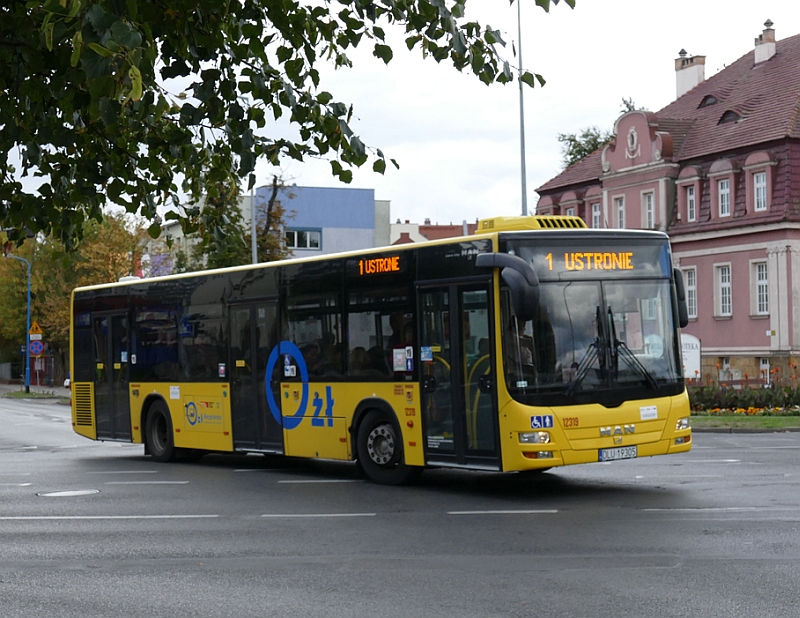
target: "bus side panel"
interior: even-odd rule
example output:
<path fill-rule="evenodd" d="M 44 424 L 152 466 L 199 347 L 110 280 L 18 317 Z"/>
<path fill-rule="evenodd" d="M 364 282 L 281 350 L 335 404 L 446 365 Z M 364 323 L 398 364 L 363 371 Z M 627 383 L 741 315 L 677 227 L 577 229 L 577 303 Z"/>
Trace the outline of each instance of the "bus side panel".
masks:
<path fill-rule="evenodd" d="M 228 383 L 185 383 L 181 384 L 142 383 L 130 385 L 130 394 L 133 436 L 133 442 L 142 443 L 142 428 L 140 424 L 144 403 L 151 394 L 158 394 L 166 403 L 170 411 L 175 447 L 182 448 L 229 452 L 233 452 L 233 442 L 231 428 L 230 389 Z"/>
<path fill-rule="evenodd" d="M 71 387 L 72 393 L 71 401 L 73 430 L 78 434 L 93 440 L 97 439 L 95 418 L 94 395 L 94 384 L 91 382 L 82 382 L 80 383 L 73 383 Z"/>
<path fill-rule="evenodd" d="M 394 411 L 402 434 L 405 464 L 423 467 L 424 461 L 419 388 L 417 383 L 338 383 L 281 383 L 282 412 L 284 419 L 284 434 L 285 454 L 289 456 L 350 460 L 355 456 L 355 447 L 350 430 L 353 422 L 353 413 L 365 398 L 379 399 L 388 403 Z"/>

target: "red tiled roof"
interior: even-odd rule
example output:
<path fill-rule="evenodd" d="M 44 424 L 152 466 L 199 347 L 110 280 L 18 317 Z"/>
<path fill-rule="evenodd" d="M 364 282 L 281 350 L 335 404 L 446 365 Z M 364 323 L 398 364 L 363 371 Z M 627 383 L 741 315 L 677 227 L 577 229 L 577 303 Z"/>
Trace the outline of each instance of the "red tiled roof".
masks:
<path fill-rule="evenodd" d="M 751 51 L 656 113 L 659 131 L 669 132 L 673 138 L 673 161 L 678 162 L 766 142 L 788 138 L 800 138 L 800 34 L 776 42 L 776 54 L 767 61 L 755 64 L 755 50 Z M 537 189 L 540 194 L 563 187 L 598 181 L 602 174 L 601 161 L 602 148 L 566 170 Z M 720 123 L 720 119 L 730 110 L 742 117 L 740 121 Z M 718 103 L 702 107 L 698 107 L 707 95 L 712 95 Z"/>

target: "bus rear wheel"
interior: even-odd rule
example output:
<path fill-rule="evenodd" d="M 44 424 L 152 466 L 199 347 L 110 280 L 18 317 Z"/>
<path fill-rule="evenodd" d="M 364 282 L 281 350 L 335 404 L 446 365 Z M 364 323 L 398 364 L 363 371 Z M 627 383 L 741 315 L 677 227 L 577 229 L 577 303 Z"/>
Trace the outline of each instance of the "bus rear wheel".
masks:
<path fill-rule="evenodd" d="M 399 485 L 409 482 L 418 476 L 422 471 L 421 467 L 409 466 L 404 463 L 403 456 L 402 436 L 391 414 L 378 410 L 374 410 L 367 413 L 358 428 L 356 443 L 356 449 L 358 461 L 367 477 L 374 482 L 387 485 Z"/>
<path fill-rule="evenodd" d="M 150 407 L 145 428 L 145 440 L 148 452 L 155 461 L 162 462 L 169 462 L 175 459 L 176 454 L 169 411 L 166 405 L 161 400 L 153 403 Z"/>

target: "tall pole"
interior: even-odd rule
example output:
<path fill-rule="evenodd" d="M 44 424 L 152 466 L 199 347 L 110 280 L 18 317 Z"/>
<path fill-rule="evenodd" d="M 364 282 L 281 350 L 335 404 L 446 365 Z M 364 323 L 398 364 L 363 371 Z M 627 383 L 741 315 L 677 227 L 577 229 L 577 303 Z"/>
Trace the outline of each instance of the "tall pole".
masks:
<path fill-rule="evenodd" d="M 30 393 L 30 339 L 31 317 L 31 264 L 27 259 L 7 253 L 6 257 L 18 260 L 24 262 L 27 266 L 27 304 L 26 327 L 25 360 L 25 392 Z"/>
<path fill-rule="evenodd" d="M 258 264 L 257 247 L 257 240 L 256 236 L 257 232 L 256 217 L 256 211 L 254 189 L 255 188 L 251 187 L 250 195 L 251 199 L 251 244 L 252 264 Z"/>
<path fill-rule="evenodd" d="M 524 111 L 523 88 L 523 83 L 521 79 L 523 68 L 521 33 L 521 0 L 517 0 L 518 14 L 518 40 L 519 62 L 519 98 L 520 120 L 520 146 L 521 168 L 521 201 L 522 205 L 521 214 L 526 217 L 528 213 L 527 202 L 526 161 L 525 144 Z"/>

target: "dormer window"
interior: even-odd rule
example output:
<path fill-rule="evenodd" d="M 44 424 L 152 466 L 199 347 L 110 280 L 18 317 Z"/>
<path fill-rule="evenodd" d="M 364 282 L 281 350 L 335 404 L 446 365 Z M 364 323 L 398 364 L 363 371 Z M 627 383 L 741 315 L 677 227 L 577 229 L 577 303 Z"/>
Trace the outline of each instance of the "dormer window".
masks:
<path fill-rule="evenodd" d="M 724 113 L 720 119 L 718 124 L 722 124 L 726 123 L 737 122 L 742 119 L 742 116 L 735 111 L 729 110 Z"/>
<path fill-rule="evenodd" d="M 709 94 L 704 97 L 700 103 L 699 108 L 707 107 L 713 105 L 715 105 L 718 101 L 713 95 Z"/>

